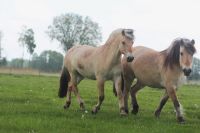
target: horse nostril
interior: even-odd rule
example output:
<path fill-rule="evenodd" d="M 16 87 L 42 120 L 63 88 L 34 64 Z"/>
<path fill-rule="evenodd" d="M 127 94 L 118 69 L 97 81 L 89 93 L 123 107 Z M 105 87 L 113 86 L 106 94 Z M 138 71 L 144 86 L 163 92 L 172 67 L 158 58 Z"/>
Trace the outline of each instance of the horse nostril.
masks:
<path fill-rule="evenodd" d="M 192 71 L 191 69 L 183 69 L 183 71 L 185 75 L 185 76 L 189 76 Z"/>
<path fill-rule="evenodd" d="M 193 71 L 190 69 L 188 69 L 188 73 L 191 73 Z"/>
<path fill-rule="evenodd" d="M 133 56 L 128 56 L 127 58 L 127 62 L 132 62 L 134 58 Z"/>

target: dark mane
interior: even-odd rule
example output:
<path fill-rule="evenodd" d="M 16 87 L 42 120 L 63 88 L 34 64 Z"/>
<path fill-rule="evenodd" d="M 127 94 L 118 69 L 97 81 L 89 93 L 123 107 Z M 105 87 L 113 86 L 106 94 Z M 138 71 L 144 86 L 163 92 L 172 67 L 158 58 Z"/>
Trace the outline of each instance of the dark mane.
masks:
<path fill-rule="evenodd" d="M 164 61 L 164 65 L 163 63 L 164 68 L 170 67 L 168 68 L 173 69 L 173 66 L 180 66 L 179 61 L 180 52 L 180 48 L 181 46 L 185 47 L 186 51 L 190 54 L 193 55 L 196 51 L 196 50 L 194 46 L 194 40 L 191 41 L 191 40 L 183 38 L 177 38 L 179 39 L 175 39 L 172 43 L 169 48 L 163 51 L 160 52 L 166 55 L 166 57 Z"/>

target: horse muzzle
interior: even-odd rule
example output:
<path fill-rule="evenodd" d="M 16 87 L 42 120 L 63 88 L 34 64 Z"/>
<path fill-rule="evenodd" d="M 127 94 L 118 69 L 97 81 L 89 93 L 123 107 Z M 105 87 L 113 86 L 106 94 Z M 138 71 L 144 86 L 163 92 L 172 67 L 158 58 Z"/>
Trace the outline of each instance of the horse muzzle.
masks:
<path fill-rule="evenodd" d="M 127 62 L 132 62 L 134 59 L 135 58 L 131 55 L 129 56 L 127 56 Z"/>
<path fill-rule="evenodd" d="M 189 69 L 185 68 L 183 70 L 185 76 L 189 76 L 192 71 L 189 67 Z"/>

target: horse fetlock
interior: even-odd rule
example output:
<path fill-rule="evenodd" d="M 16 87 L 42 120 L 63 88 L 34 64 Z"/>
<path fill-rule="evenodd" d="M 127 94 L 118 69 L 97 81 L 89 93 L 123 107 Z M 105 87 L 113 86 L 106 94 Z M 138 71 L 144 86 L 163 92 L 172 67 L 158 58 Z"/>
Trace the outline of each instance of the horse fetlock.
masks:
<path fill-rule="evenodd" d="M 155 117 L 158 118 L 160 117 L 160 110 L 156 110 L 154 113 Z"/>
<path fill-rule="evenodd" d="M 99 101 L 103 102 L 102 101 L 104 100 L 104 96 L 99 96 Z"/>
<path fill-rule="evenodd" d="M 85 109 L 84 103 L 82 101 L 80 104 L 80 109 L 84 111 Z"/>
<path fill-rule="evenodd" d="M 65 105 L 64 104 L 64 109 L 68 109 L 70 107 L 71 103 L 70 101 L 67 101 Z"/>
<path fill-rule="evenodd" d="M 92 114 L 96 114 L 100 109 L 100 107 L 99 106 L 95 106 L 92 111 Z"/>

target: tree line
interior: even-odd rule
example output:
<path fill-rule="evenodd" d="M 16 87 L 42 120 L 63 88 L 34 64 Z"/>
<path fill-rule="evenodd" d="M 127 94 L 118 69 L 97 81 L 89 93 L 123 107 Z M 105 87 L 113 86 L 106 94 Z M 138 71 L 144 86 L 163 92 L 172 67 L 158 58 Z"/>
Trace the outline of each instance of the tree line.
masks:
<path fill-rule="evenodd" d="M 8 61 L 8 65 L 9 67 L 18 68 L 30 68 L 37 69 L 41 71 L 48 72 L 59 72 L 61 70 L 63 62 L 63 55 L 60 53 L 55 51 L 47 50 L 48 51 L 44 51 L 39 55 L 38 56 L 35 52 L 33 55 L 31 60 L 25 60 L 21 58 L 17 58 L 13 59 L 9 62 Z"/>
<path fill-rule="evenodd" d="M 65 52 L 72 47 L 77 44 L 82 45 L 86 45 L 97 46 L 97 44 L 101 42 L 102 37 L 100 27 L 97 23 L 91 20 L 88 16 L 84 17 L 77 14 L 71 13 L 67 13 L 61 15 L 54 18 L 52 24 L 48 26 L 48 28 L 46 32 L 50 39 L 51 40 L 56 40 L 61 43 L 60 44 L 60 48 L 61 46 L 64 52 Z M 22 58 L 16 58 L 9 62 L 8 62 L 5 57 L 4 59 L 0 59 L 0 65 L 8 65 L 12 67 L 22 68 L 25 67 L 30 67 L 38 69 L 44 71 L 54 71 L 52 72 L 58 71 L 61 69 L 63 61 L 63 56 L 62 54 L 55 51 L 44 51 L 39 55 L 38 56 L 35 52 L 34 54 L 35 49 L 37 46 L 35 42 L 34 34 L 34 30 L 31 28 L 26 27 L 28 26 L 23 26 L 22 30 L 19 34 L 19 36 L 18 40 L 19 44 L 22 48 L 23 49 Z M 29 58 L 24 59 L 24 55 L 25 50 L 30 54 Z M 1 51 L 1 46 L 0 48 L 0 53 Z"/>

